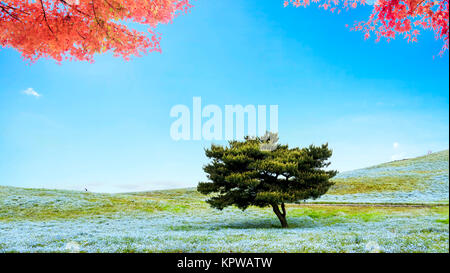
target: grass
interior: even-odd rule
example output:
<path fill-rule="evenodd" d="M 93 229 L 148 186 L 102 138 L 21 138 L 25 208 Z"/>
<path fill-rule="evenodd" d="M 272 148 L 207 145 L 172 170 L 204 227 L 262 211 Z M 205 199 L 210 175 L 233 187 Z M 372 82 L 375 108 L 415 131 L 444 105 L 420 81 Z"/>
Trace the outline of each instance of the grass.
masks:
<path fill-rule="evenodd" d="M 439 219 L 435 221 L 438 223 L 447 224 L 448 226 L 449 222 L 449 218 L 448 217 L 445 219 Z"/>
<path fill-rule="evenodd" d="M 63 219 L 69 219 L 83 217 L 90 217 L 114 215 L 118 213 L 155 213 L 159 212 L 174 213 L 181 213 L 190 210 L 208 207 L 203 201 L 203 197 L 193 189 L 189 189 L 165 191 L 157 191 L 149 193 L 113 194 L 103 194 L 43 189 L 26 189 L 0 186 L 0 221 L 9 221 L 28 220 L 33 221 Z"/>
<path fill-rule="evenodd" d="M 206 208 L 194 211 L 188 210 L 183 212 L 155 211 L 138 211 L 112 214 L 107 216 L 96 214 L 89 217 L 67 218 L 48 220 L 37 220 L 33 218 L 17 221 L 0 221 L 0 252 L 65 252 L 68 244 L 74 242 L 79 245 L 82 252 L 368 252 L 373 251 L 371 246 L 376 245 L 375 250 L 381 252 L 448 252 L 448 207 L 364 207 L 343 205 L 337 206 L 315 205 L 288 205 L 288 220 L 290 225 L 289 229 L 280 229 L 278 221 L 269 209 L 251 208 L 244 212 L 233 208 L 228 208 L 221 211 Z M 158 193 L 158 199 L 164 199 L 162 195 Z"/>
<path fill-rule="evenodd" d="M 405 176 L 395 177 L 391 176 L 369 177 L 361 177 L 339 178 L 335 179 L 334 181 L 336 184 L 330 189 L 329 194 L 342 195 L 346 194 L 365 193 L 380 192 L 411 191 L 423 187 L 420 182 L 423 180 L 416 176 L 407 175 Z"/>
<path fill-rule="evenodd" d="M 204 203 L 204 197 L 192 189 L 125 194 L 119 195 L 111 194 L 79 193 L 66 191 L 32 190 L 8 187 L 1 187 L 2 209 L 0 213 L 0 252 L 68 252 L 67 246 L 76 243 L 82 252 L 284 252 L 448 252 L 448 206 L 397 206 L 381 205 L 375 206 L 348 204 L 331 205 L 321 204 L 287 204 L 289 229 L 280 229 L 278 220 L 269 208 L 265 209 L 252 207 L 243 212 L 235 208 L 227 208 L 222 211 L 211 209 Z M 32 212 L 21 213 L 25 207 L 30 207 Z M 5 200 L 9 208 L 4 211 Z"/>
<path fill-rule="evenodd" d="M 313 203 L 287 204 L 288 229 L 280 229 L 280 224 L 270 208 L 259 208 L 251 207 L 245 211 L 230 207 L 220 211 L 212 209 L 204 202 L 205 197 L 192 189 L 187 189 L 121 194 L 106 194 L 40 189 L 28 189 L 0 186 L 0 252 L 71 252 L 70 246 L 78 246 L 81 252 L 299 252 L 449 252 L 448 170 L 446 176 L 441 173 L 448 165 L 448 151 L 421 158 L 396 162 L 344 174 L 337 178 L 337 186 L 330 191 L 327 198 L 338 196 L 342 199 L 334 199 L 334 204 L 324 204 L 324 199 Z M 447 164 L 442 160 L 447 155 Z M 407 194 L 408 199 L 399 194 Z"/>

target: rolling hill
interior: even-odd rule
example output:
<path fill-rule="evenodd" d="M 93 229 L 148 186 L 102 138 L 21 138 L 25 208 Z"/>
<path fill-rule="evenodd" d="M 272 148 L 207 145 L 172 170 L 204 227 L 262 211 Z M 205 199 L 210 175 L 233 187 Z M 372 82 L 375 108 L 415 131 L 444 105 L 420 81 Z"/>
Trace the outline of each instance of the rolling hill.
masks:
<path fill-rule="evenodd" d="M 355 203 L 442 203 L 449 203 L 449 150 L 443 151 L 420 157 L 390 162 L 367 168 L 341 173 L 334 178 L 335 185 L 329 190 L 327 194 L 312 202 L 332 202 Z"/>
<path fill-rule="evenodd" d="M 335 184 L 328 194 L 315 202 L 370 203 L 396 203 L 396 206 L 379 204 L 375 205 L 347 204 L 287 204 L 289 229 L 280 229 L 278 220 L 270 209 L 252 207 L 244 211 L 230 207 L 220 211 L 212 209 L 204 202 L 205 198 L 193 189 L 183 189 L 123 194 L 109 194 L 42 189 L 27 189 L 14 187 L 0 186 L 0 252 L 231 252 L 448 252 L 449 231 L 448 226 L 448 150 L 422 157 L 387 163 L 373 167 L 340 174 L 335 180 Z M 400 203 L 429 203 L 425 205 L 405 205 Z"/>

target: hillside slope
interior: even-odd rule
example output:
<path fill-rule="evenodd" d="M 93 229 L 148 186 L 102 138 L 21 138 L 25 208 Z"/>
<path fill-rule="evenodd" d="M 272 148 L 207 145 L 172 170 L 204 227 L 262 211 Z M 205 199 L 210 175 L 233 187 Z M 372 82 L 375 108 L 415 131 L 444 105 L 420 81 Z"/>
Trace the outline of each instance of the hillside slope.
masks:
<path fill-rule="evenodd" d="M 334 178 L 335 184 L 327 194 L 312 202 L 334 202 L 357 203 L 448 203 L 449 199 L 449 150 L 443 151 L 420 157 L 409 159 L 390 162 L 367 168 L 346 172 L 339 174 Z"/>
<path fill-rule="evenodd" d="M 448 252 L 448 206 L 372 206 L 353 204 L 330 205 L 310 204 L 287 204 L 289 229 L 280 229 L 278 220 L 271 209 L 250 207 L 245 212 L 231 206 L 221 211 L 210 208 L 204 201 L 205 197 L 193 189 L 184 189 L 124 194 L 109 194 L 41 189 L 29 189 L 0 186 L 0 252 L 217 252 Z M 448 150 L 425 157 L 388 163 L 366 169 L 340 174 L 333 189 L 321 199 L 353 203 L 361 202 L 420 203 L 448 202 Z"/>
<path fill-rule="evenodd" d="M 187 252 L 448 252 L 448 206 L 434 206 L 411 207 L 340 205 L 287 205 L 289 229 L 280 229 L 280 223 L 271 209 L 250 207 L 245 212 L 231 206 L 221 211 L 210 208 L 204 201 L 204 197 L 192 189 L 185 189 L 129 194 L 103 194 L 37 189 L 25 189 L 10 187 L 0 187 L 0 252 Z"/>

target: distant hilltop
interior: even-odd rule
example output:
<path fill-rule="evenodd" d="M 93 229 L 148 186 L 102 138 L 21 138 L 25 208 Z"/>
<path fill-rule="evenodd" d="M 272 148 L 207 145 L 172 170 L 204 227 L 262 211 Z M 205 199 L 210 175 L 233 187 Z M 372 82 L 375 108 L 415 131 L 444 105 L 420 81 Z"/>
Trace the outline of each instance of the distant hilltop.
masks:
<path fill-rule="evenodd" d="M 334 202 L 357 203 L 449 203 L 449 150 L 445 150 L 440 152 L 432 153 L 419 157 L 394 161 L 362 169 L 342 173 L 337 175 L 333 180 L 335 184 L 325 196 L 312 202 Z"/>

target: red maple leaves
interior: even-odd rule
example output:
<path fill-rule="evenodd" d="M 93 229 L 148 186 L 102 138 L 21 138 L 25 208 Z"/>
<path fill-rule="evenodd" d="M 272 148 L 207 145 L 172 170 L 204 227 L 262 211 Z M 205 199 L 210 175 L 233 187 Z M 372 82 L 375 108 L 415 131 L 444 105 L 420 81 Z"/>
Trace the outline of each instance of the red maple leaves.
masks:
<path fill-rule="evenodd" d="M 377 42 L 383 37 L 389 40 L 394 38 L 398 35 L 402 36 L 410 42 L 416 42 L 421 29 L 430 29 L 435 32 L 436 39 L 443 39 L 443 45 L 439 55 L 442 55 L 449 47 L 449 0 L 374 0 L 372 13 L 367 21 L 359 22 L 354 25 L 351 30 L 363 31 L 367 40 L 373 33 L 376 37 Z M 336 9 L 338 13 L 343 9 L 356 8 L 358 4 L 363 5 L 367 4 L 367 0 L 312 0 L 312 2 L 319 4 L 319 8 L 330 9 L 333 13 Z M 284 1 L 284 6 L 292 5 L 297 7 L 310 5 L 310 0 L 291 0 L 289 1 Z"/>
<path fill-rule="evenodd" d="M 112 51 L 115 56 L 121 56 L 127 60 L 131 56 L 138 56 L 144 53 L 154 51 L 160 51 L 160 36 L 154 32 L 155 26 L 160 23 L 169 23 L 179 12 L 186 11 L 191 7 L 188 0 L 31 0 L 0 0 L 0 46 L 5 47 L 12 47 L 21 52 L 24 58 L 33 61 L 43 57 L 53 58 L 59 62 L 65 59 L 71 59 L 93 61 L 94 54 Z M 442 39 L 444 43 L 440 53 L 446 52 L 449 46 L 449 0 L 370 0 L 375 1 L 372 13 L 367 21 L 356 23 L 351 29 L 365 32 L 365 39 L 374 34 L 377 40 L 384 37 L 389 40 L 401 35 L 409 41 L 416 42 L 421 29 L 430 29 L 434 31 L 437 39 Z M 324 9 L 339 13 L 344 9 L 355 8 L 358 4 L 365 5 L 367 0 L 286 0 L 284 6 L 290 5 L 308 7 L 312 2 L 317 4 Z M 138 31 L 130 27 L 134 23 L 148 25 L 148 33 Z"/>
<path fill-rule="evenodd" d="M 0 0 L 0 46 L 5 47 L 12 47 L 21 52 L 24 58 L 33 61 L 43 57 L 52 58 L 59 62 L 66 59 L 86 60 L 92 62 L 94 54 L 112 51 L 115 56 L 121 56 L 126 59 L 132 56 L 138 56 L 145 52 L 160 51 L 160 36 L 154 32 L 154 27 L 160 23 L 169 23 L 181 11 L 187 11 L 190 7 L 189 0 L 39 0 Z M 130 27 L 132 23 L 147 25 L 149 33 L 140 32 Z"/>

